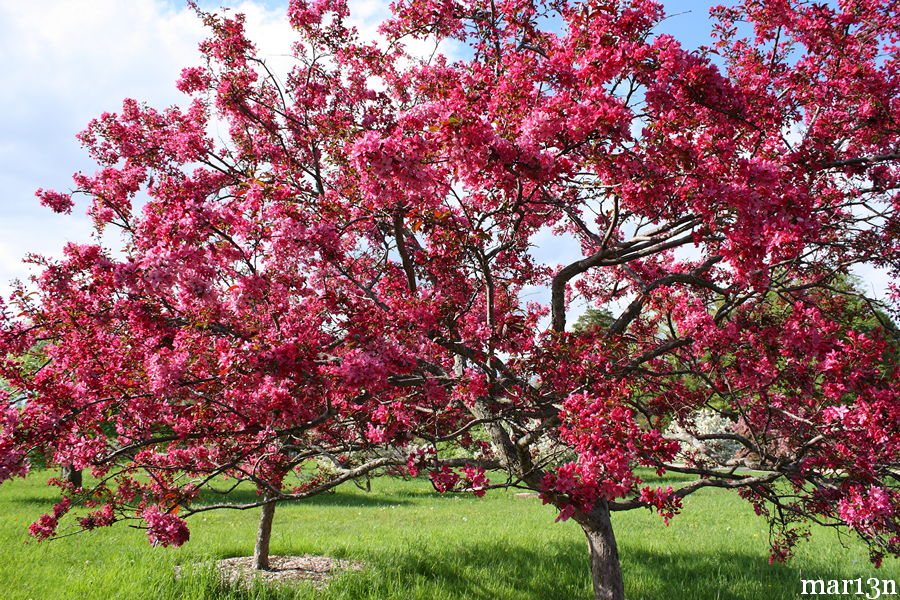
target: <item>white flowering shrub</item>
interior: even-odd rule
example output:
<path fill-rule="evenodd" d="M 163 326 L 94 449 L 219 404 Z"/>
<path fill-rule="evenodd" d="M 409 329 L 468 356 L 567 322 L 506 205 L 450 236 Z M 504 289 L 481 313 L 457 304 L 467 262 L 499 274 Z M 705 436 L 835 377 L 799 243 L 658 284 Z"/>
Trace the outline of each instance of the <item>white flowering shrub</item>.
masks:
<path fill-rule="evenodd" d="M 723 465 L 730 461 L 743 446 L 735 440 L 698 440 L 697 436 L 733 433 L 734 422 L 711 409 L 705 408 L 695 411 L 679 421 L 673 421 L 664 433 L 664 437 L 680 441 L 682 449 L 676 459 L 683 462 L 714 462 Z"/>
<path fill-rule="evenodd" d="M 536 464 L 545 469 L 550 469 L 558 467 L 566 463 L 576 461 L 578 457 L 575 451 L 566 445 L 559 442 L 554 436 L 544 434 L 531 447 L 532 457 Z"/>

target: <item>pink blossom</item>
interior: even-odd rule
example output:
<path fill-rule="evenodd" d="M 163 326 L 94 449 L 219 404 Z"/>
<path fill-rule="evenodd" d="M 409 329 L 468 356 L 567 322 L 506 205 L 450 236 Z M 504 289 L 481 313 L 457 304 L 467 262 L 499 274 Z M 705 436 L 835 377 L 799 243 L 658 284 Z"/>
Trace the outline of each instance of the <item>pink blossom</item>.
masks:
<path fill-rule="evenodd" d="M 188 541 L 190 533 L 183 519 L 172 514 L 161 512 L 158 506 L 152 506 L 142 511 L 142 517 L 147 525 L 147 534 L 151 544 L 165 546 L 171 545 L 177 547 Z"/>
<path fill-rule="evenodd" d="M 74 206 L 74 202 L 70 195 L 57 192 L 50 190 L 39 189 L 34 193 L 40 200 L 41 205 L 51 208 L 54 212 L 63 213 L 70 213 Z"/>

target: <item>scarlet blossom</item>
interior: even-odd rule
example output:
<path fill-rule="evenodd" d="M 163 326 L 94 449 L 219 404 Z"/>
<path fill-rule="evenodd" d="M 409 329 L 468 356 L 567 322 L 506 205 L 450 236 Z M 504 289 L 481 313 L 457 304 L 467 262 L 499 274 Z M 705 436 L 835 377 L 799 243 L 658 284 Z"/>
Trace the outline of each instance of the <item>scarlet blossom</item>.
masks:
<path fill-rule="evenodd" d="M 45 190 L 40 188 L 34 193 L 40 200 L 41 205 L 45 206 L 58 213 L 70 213 L 74 206 L 74 202 L 71 195 L 65 194 L 50 190 Z"/>
<path fill-rule="evenodd" d="M 106 249 L 104 240 L 67 246 L 57 257 L 29 257 L 39 275 L 16 288 L 0 313 L 0 375 L 18 395 L 0 395 L 0 479 L 22 475 L 35 448 L 56 464 L 90 469 L 102 479 L 87 497 L 61 484 L 74 505 L 111 507 L 80 522 L 82 528 L 143 517 L 153 544 L 182 544 L 199 487 L 226 478 L 253 483 L 264 506 L 325 492 L 353 478 L 385 473 L 427 474 L 437 491 L 480 494 L 499 484 L 530 489 L 583 529 L 593 549 L 596 597 L 621 599 L 625 592 L 613 550 L 612 512 L 650 508 L 667 522 L 682 509 L 682 498 L 708 487 L 734 489 L 770 522 L 773 557 L 787 558 L 811 521 L 852 530 L 872 550 L 872 559 L 898 554 L 900 421 L 896 328 L 900 255 L 900 89 L 896 1 L 829 2 L 743 0 L 712 11 L 712 46 L 694 50 L 664 32 L 665 6 L 653 0 L 469 2 L 398 0 L 379 30 L 387 43 L 371 43 L 349 24 L 346 0 L 291 0 L 287 17 L 296 33 L 291 72 L 272 73 L 247 36 L 243 17 L 196 11 L 209 32 L 201 62 L 183 72 L 178 86 L 191 97 L 185 106 L 157 109 L 131 98 L 91 122 L 79 137 L 98 169 L 73 178 L 98 231 L 114 228 L 125 236 L 121 249 Z M 872 294 L 852 274 L 874 266 L 890 280 L 885 295 Z M 71 197 L 41 190 L 38 197 L 53 210 L 71 210 Z M 58 518 L 49 514 L 32 527 L 39 538 L 54 536 Z M 644 473 L 686 475 L 662 489 Z M 435 55 L 415 56 L 416 40 L 438 45 Z M 696 419 L 711 414 L 720 426 L 705 430 Z M 505 472 L 492 485 L 482 470 Z"/>
<path fill-rule="evenodd" d="M 45 514 L 40 517 L 39 520 L 33 523 L 29 527 L 29 532 L 31 536 L 38 540 L 42 540 L 50 538 L 56 534 L 56 530 L 58 526 L 58 519 L 51 515 Z"/>
<path fill-rule="evenodd" d="M 86 530 L 91 530 L 100 527 L 104 527 L 112 525 L 115 521 L 115 515 L 112 506 L 108 504 L 96 511 L 92 511 L 85 516 L 78 519 L 79 525 Z"/>
<path fill-rule="evenodd" d="M 152 545 L 169 546 L 180 546 L 189 540 L 190 533 L 184 520 L 172 514 L 160 511 L 159 506 L 151 506 L 143 511 L 141 515 L 147 526 L 147 535 Z"/>

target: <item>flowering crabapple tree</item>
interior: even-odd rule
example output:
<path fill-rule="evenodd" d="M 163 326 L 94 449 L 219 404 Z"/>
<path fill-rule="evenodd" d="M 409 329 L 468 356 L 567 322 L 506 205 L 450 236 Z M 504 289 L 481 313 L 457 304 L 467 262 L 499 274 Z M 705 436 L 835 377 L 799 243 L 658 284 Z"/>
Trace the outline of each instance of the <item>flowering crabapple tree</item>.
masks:
<path fill-rule="evenodd" d="M 664 9 L 653 0 L 397 0 L 377 42 L 363 41 L 351 26 L 344 0 L 291 1 L 287 17 L 297 33 L 294 69 L 282 78 L 270 72 L 244 33 L 241 18 L 201 14 L 212 34 L 202 46 L 206 64 L 185 70 L 178 86 L 192 98 L 188 108 L 158 111 L 133 101 L 91 123 L 81 138 L 101 169 L 74 179 L 99 229 L 120 229 L 126 246 L 119 256 L 98 245 L 68 246 L 61 260 L 42 259 L 35 293 L 22 289 L 6 309 L 1 374 L 28 398 L 4 410 L 0 440 L 0 478 L 20 474 L 30 448 L 50 448 L 57 462 L 92 468 L 100 483 L 71 497 L 99 508 L 78 522 L 83 529 L 138 517 L 158 544 L 187 540 L 183 516 L 228 505 L 190 502 L 221 475 L 256 483 L 262 506 L 304 497 L 387 465 L 427 472 L 441 492 L 514 485 L 535 490 L 586 534 L 595 598 L 621 600 L 624 594 L 611 512 L 649 507 L 667 520 L 679 512 L 683 497 L 709 486 L 735 490 L 771 521 L 772 558 L 785 559 L 811 523 L 854 530 L 869 546 L 874 562 L 900 551 L 900 392 L 890 321 L 866 325 L 898 308 L 898 287 L 879 300 L 839 285 L 855 265 L 881 266 L 895 282 L 900 266 L 900 4 L 895 0 L 749 0 L 715 11 L 714 46 L 690 52 L 671 36 L 654 34 Z M 689 416 L 706 408 L 736 423 L 733 430 L 693 434 Z M 659 488 L 642 481 L 640 466 L 692 476 L 677 487 Z M 440 462 L 445 441 L 478 448 L 486 461 Z M 608 316 L 597 326 L 566 329 L 578 301 Z M 39 371 L 23 371 L 16 359 L 40 341 L 47 359 Z M 690 450 L 718 440 L 742 446 L 737 460 Z M 52 536 L 69 500 L 32 527 L 38 537 Z M 72 195 L 40 191 L 41 201 L 58 211 L 72 210 Z M 562 240 L 580 249 L 563 265 L 543 258 Z M 340 468 L 327 476 L 297 467 L 325 456 Z M 414 39 L 436 44 L 425 59 L 406 49 Z M 213 118 L 227 126 L 227 139 L 218 143 L 207 133 Z M 455 61 L 438 51 L 446 40 L 465 49 Z M 493 460 L 506 475 L 489 483 L 483 469 Z"/>

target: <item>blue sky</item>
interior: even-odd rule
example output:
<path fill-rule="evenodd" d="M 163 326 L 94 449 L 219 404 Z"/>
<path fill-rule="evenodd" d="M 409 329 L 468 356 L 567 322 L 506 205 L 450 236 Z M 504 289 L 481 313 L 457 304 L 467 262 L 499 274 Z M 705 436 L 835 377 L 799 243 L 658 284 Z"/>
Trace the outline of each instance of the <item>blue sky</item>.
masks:
<path fill-rule="evenodd" d="M 179 0 L 0 0 L 0 158 L 0 295 L 8 293 L 10 279 L 28 274 L 20 259 L 30 252 L 57 256 L 66 241 L 89 241 L 92 228 L 80 205 L 71 216 L 57 215 L 39 206 L 32 193 L 40 187 L 64 191 L 70 189 L 73 171 L 91 172 L 93 166 L 74 138 L 90 119 L 105 111 L 118 110 L 124 97 L 132 97 L 160 107 L 184 101 L 173 85 L 181 69 L 198 61 L 197 45 L 204 33 L 197 20 Z M 283 18 L 286 3 L 273 0 L 203 1 L 205 7 L 227 6 L 248 14 L 248 30 L 263 54 L 276 62 L 288 49 L 292 35 Z M 669 16 L 660 27 L 692 48 L 708 42 L 708 7 L 720 3 L 707 0 L 665 0 Z M 361 31 L 371 33 L 387 9 L 387 2 L 376 0 L 351 0 L 351 8 Z"/>

